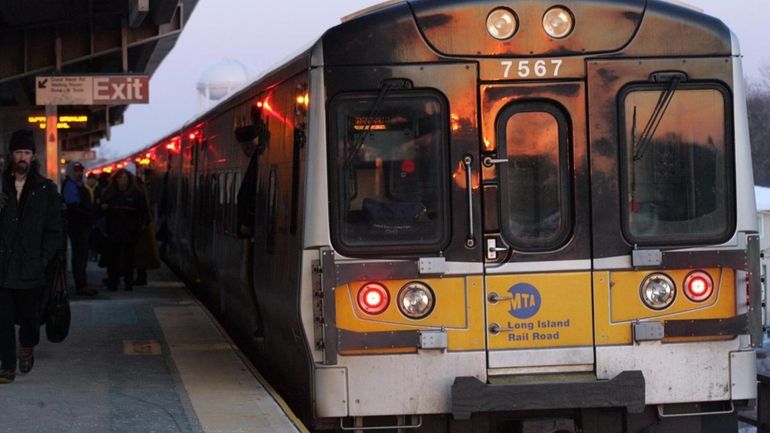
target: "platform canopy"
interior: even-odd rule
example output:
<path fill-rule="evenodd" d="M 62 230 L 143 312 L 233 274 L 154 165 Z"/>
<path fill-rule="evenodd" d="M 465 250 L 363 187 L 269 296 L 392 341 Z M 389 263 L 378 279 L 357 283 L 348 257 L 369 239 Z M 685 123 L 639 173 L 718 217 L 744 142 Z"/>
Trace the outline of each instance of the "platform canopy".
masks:
<path fill-rule="evenodd" d="M 29 119 L 44 113 L 44 107 L 35 105 L 35 76 L 50 74 L 152 74 L 173 47 L 198 0 L 1 0 L 0 5 L 0 115 L 0 131 L 6 134 L 16 128 L 29 125 Z M 86 116 L 88 120 L 59 131 L 61 149 L 66 151 L 86 149 L 98 145 L 101 138 L 108 136 L 110 126 L 122 123 L 123 114 L 128 105 L 62 106 L 58 108 L 59 116 L 82 119 Z"/>

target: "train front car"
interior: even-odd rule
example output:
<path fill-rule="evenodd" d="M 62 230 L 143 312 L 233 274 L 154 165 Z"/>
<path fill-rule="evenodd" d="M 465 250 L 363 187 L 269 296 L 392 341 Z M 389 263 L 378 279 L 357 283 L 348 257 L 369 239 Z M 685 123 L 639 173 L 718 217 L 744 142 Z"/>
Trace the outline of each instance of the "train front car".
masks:
<path fill-rule="evenodd" d="M 326 33 L 312 53 L 302 309 L 304 325 L 314 356 L 314 415 L 318 429 L 398 428 L 402 431 L 545 432 L 737 432 L 736 410 L 756 397 L 754 346 L 762 343 L 761 289 L 749 145 L 739 53 L 733 35 L 720 21 L 685 7 L 654 0 L 578 1 L 417 1 L 395 2 L 353 17 Z"/>

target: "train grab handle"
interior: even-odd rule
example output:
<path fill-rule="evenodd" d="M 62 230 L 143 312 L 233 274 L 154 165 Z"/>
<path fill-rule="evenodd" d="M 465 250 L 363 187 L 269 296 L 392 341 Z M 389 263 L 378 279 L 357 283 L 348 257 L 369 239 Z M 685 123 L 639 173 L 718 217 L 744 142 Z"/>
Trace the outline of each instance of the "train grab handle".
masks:
<path fill-rule="evenodd" d="M 466 242 L 466 246 L 472 249 L 475 245 L 473 210 L 473 183 L 472 165 L 473 159 L 471 155 L 466 155 L 463 159 L 463 164 L 465 168 L 466 178 L 468 213 L 468 230 Z"/>

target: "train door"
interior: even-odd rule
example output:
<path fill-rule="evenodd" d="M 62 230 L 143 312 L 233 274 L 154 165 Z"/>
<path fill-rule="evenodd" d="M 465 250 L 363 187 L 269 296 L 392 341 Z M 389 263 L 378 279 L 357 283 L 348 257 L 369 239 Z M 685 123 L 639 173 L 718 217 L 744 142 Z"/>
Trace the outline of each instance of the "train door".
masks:
<path fill-rule="evenodd" d="M 561 82 L 557 83 L 497 84 L 481 85 L 482 130 L 484 140 L 481 159 L 484 202 L 484 245 L 488 367 L 490 376 L 535 373 L 593 371 L 594 363 L 590 225 L 585 117 L 585 84 L 581 82 Z"/>
<path fill-rule="evenodd" d="M 740 198 L 735 183 L 740 177 L 732 169 L 740 157 L 734 143 L 732 97 L 733 70 L 726 66 L 731 59 L 719 58 L 593 60 L 586 62 L 590 117 L 603 117 L 607 122 L 590 122 L 592 199 L 595 208 L 603 206 L 611 212 L 593 212 L 593 226 L 602 228 L 593 234 L 594 264 L 596 367 L 598 378 L 610 378 L 622 371 L 640 368 L 644 374 L 647 401 L 663 402 L 707 400 L 726 398 L 729 380 L 725 352 L 735 348 L 728 339 L 712 336 L 699 339 L 703 352 L 698 358 L 699 369 L 710 373 L 693 381 L 693 369 L 681 360 L 692 358 L 698 346 L 691 341 L 682 341 L 675 350 L 669 342 L 677 335 L 668 328 L 676 323 L 687 323 L 687 336 L 694 336 L 699 318 L 720 321 L 741 311 L 739 277 L 730 277 L 731 265 L 710 249 L 731 240 L 740 225 L 738 209 L 744 204 L 753 214 L 753 203 Z M 655 271 L 670 281 L 674 296 L 659 296 L 665 302 L 653 307 L 638 294 L 643 281 Z M 698 268 L 717 277 L 714 291 L 720 296 L 697 301 L 686 291 L 688 274 Z M 666 325 L 662 344 L 634 344 L 645 337 L 632 328 L 636 322 Z M 649 251 L 673 258 L 677 248 L 688 248 L 687 258 L 680 261 L 651 257 L 646 264 L 641 258 Z M 655 360 L 655 365 L 672 365 L 664 372 L 644 367 L 645 362 L 639 360 Z M 714 393 L 714 389 L 726 390 L 721 394 Z"/>

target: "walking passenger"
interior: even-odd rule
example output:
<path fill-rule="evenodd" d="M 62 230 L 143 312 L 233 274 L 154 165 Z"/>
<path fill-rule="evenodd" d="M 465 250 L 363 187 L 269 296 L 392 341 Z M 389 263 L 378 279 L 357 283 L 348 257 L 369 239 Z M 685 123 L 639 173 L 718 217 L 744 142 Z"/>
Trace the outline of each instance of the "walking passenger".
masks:
<path fill-rule="evenodd" d="M 107 237 L 107 263 L 108 277 L 106 282 L 108 289 L 112 291 L 116 290 L 122 277 L 126 290 L 132 290 L 133 286 L 134 258 L 134 251 L 138 234 L 148 222 L 146 200 L 142 192 L 137 186 L 134 176 L 126 170 L 121 169 L 114 175 L 101 200 L 101 206 L 104 211 Z"/>
<path fill-rule="evenodd" d="M 96 174 L 90 173 L 86 176 L 86 180 L 84 185 L 90 195 L 91 200 L 94 205 L 96 205 L 96 189 L 98 184 L 98 180 Z"/>
<path fill-rule="evenodd" d="M 34 365 L 34 347 L 39 343 L 40 327 L 41 296 L 46 284 L 46 266 L 62 248 L 64 241 L 61 214 L 61 202 L 54 183 L 38 173 L 38 164 L 35 158 L 35 145 L 32 130 L 19 130 L 12 134 L 9 146 L 11 164 L 2 177 L 0 200 L 0 292 L 0 383 L 9 383 L 14 380 L 17 365 L 15 321 L 19 322 L 19 369 L 21 373 L 28 373 Z"/>
<path fill-rule="evenodd" d="M 99 267 L 105 268 L 107 260 L 107 242 L 105 216 L 101 205 L 103 196 L 110 182 L 111 177 L 109 172 L 103 172 L 98 175 L 96 185 L 94 189 L 95 221 L 91 243 L 94 247 L 98 255 L 97 262 Z"/>
<path fill-rule="evenodd" d="M 95 221 L 92 195 L 84 183 L 84 166 L 79 162 L 74 162 L 70 167 L 70 171 L 62 185 L 62 191 L 64 202 L 66 206 L 67 227 L 71 248 L 71 261 L 73 277 L 75 282 L 75 294 L 83 296 L 95 296 L 97 291 L 88 287 L 86 270 L 88 258 L 89 238 Z"/>
<path fill-rule="evenodd" d="M 98 204 L 96 193 L 98 182 L 97 176 L 93 172 L 86 175 L 85 187 L 89 193 L 91 200 L 93 212 L 93 218 L 94 222 L 91 226 L 88 241 L 88 260 L 96 262 L 98 259 L 98 230 L 96 226 L 96 223 L 98 215 Z"/>
<path fill-rule="evenodd" d="M 140 232 L 137 237 L 137 241 L 134 253 L 134 262 L 136 274 L 134 280 L 134 285 L 139 286 L 146 286 L 148 282 L 147 277 L 148 259 L 153 253 L 149 247 L 150 243 L 148 237 L 149 234 L 146 226 Z M 149 200 L 148 185 L 145 180 L 143 172 L 142 175 L 137 174 L 134 178 L 136 182 L 137 187 L 140 191 L 144 199 L 147 206 L 147 225 L 152 221 L 151 206 Z"/>

